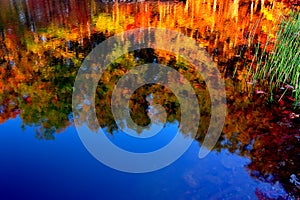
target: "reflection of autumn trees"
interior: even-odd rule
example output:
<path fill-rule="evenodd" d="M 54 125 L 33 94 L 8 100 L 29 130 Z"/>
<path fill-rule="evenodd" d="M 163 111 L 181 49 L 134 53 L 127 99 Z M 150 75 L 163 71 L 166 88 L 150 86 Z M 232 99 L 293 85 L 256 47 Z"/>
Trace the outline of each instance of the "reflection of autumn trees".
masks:
<path fill-rule="evenodd" d="M 53 138 L 53 133 L 65 128 L 70 124 L 68 115 L 71 111 L 71 98 L 73 82 L 77 68 L 73 67 L 79 65 L 82 58 L 84 38 L 89 34 L 89 30 L 87 30 L 89 17 L 89 5 L 81 1 L 67 1 L 60 3 L 45 0 L 37 2 L 31 1 L 1 1 L 0 28 L 1 33 L 0 46 L 1 79 L 0 83 L 1 121 L 6 121 L 8 118 L 13 117 L 21 111 L 20 117 L 25 125 L 32 125 L 38 127 L 38 137 Z"/>
<path fill-rule="evenodd" d="M 223 131 L 223 137 L 215 147 L 215 150 L 219 151 L 224 148 L 228 149 L 232 153 L 236 152 L 251 159 L 251 163 L 247 166 L 253 176 L 259 179 L 274 183 L 279 180 L 291 194 L 295 194 L 299 191 L 289 181 L 289 176 L 294 173 L 299 175 L 297 167 L 299 163 L 297 156 L 299 152 L 299 142 L 295 136 L 299 135 L 298 131 L 299 127 L 296 122 L 287 119 L 289 115 L 281 114 L 284 109 L 279 107 L 273 107 L 272 110 L 264 103 L 265 98 L 257 96 L 253 98 L 243 91 L 242 83 L 235 83 L 231 80 L 227 79 L 228 113 Z M 178 101 L 172 92 L 166 88 L 158 85 L 147 85 L 137 90 L 132 96 L 129 103 L 133 120 L 140 125 L 145 125 L 149 124 L 149 119 L 146 110 L 149 104 L 146 100 L 147 96 L 152 93 L 154 102 L 164 106 L 168 115 L 167 120 L 170 124 L 175 121 L 180 121 L 180 106 Z M 99 123 L 103 127 L 107 127 L 108 131 L 114 132 L 117 128 L 110 110 L 110 97 L 113 89 L 119 78 L 125 74 L 131 68 L 136 65 L 134 54 L 130 54 L 109 68 L 104 74 L 97 89 L 96 108 Z M 193 68 L 174 56 L 162 51 L 157 51 L 148 54 L 148 61 L 157 58 L 162 63 L 168 64 L 182 73 L 185 77 L 189 79 L 199 97 L 199 103 L 201 111 L 201 115 L 200 126 L 196 138 L 201 143 L 205 135 L 210 118 L 209 99 L 205 86 L 201 81 L 200 75 L 194 72 Z M 168 77 L 168 81 L 181 81 L 172 77 Z M 123 94 L 126 95 L 128 91 L 124 88 Z M 127 80 L 131 82 L 134 84 L 134 80 Z"/>
<path fill-rule="evenodd" d="M 83 59 L 91 49 L 107 37 L 120 32 L 134 28 L 151 26 L 168 28 L 182 32 L 189 36 L 194 38 L 212 55 L 227 75 L 231 74 L 237 62 L 237 53 L 241 52 L 254 40 L 264 43 L 267 35 L 274 35 L 273 25 L 277 23 L 277 17 L 288 10 L 286 6 L 280 2 L 266 1 L 245 1 L 241 0 L 229 1 L 217 0 L 195 1 L 189 0 L 185 3 L 159 2 L 144 2 L 133 4 L 104 4 L 93 1 L 77 1 L 73 0 L 61 1 L 51 0 L 33 1 L 14 1 L 6 0 L 1 2 L 0 23 L 0 124 L 19 115 L 25 125 L 37 126 L 37 136 L 41 138 L 53 139 L 56 132 L 63 130 L 70 125 L 73 84 L 78 69 Z M 287 120 L 288 115 L 280 115 L 283 109 L 275 107 L 271 109 L 265 106 L 261 97 L 251 98 L 246 94 L 242 92 L 247 86 L 243 78 L 244 71 L 237 71 L 236 81 L 227 80 L 227 94 L 228 114 L 223 132 L 224 136 L 216 146 L 216 150 L 227 149 L 231 152 L 237 152 L 241 155 L 251 158 L 252 162 L 248 167 L 252 175 L 260 179 L 273 175 L 272 181 L 281 181 L 287 190 L 295 194 L 299 191 L 289 183 L 289 176 L 293 173 L 299 177 L 299 142 L 294 135 L 299 133 L 296 121 Z M 199 74 L 178 57 L 167 52 L 157 50 L 151 51 L 144 50 L 129 54 L 112 64 L 110 68 L 104 73 L 96 90 L 96 111 L 100 126 L 106 127 L 109 132 L 113 133 L 117 128 L 110 110 L 110 98 L 113 88 L 120 77 L 137 64 L 136 57 L 140 58 L 139 63 L 152 62 L 155 57 L 159 63 L 172 66 L 189 80 L 197 93 L 201 112 L 200 126 L 196 138 L 201 142 L 205 135 L 210 118 L 210 101 L 208 92 Z M 166 110 L 168 122 L 180 121 L 180 107 L 176 98 L 171 91 L 158 85 L 145 85 L 132 95 L 130 103 L 132 118 L 138 125 L 147 125 L 149 121 L 146 110 L 148 106 L 146 96 L 153 93 L 155 103 L 163 105 Z M 261 19 L 256 30 L 252 29 L 256 23 L 257 19 Z M 181 81 L 169 76 L 167 81 Z M 251 55 L 246 52 L 245 56 L 251 61 Z"/>
<path fill-rule="evenodd" d="M 146 111 L 150 103 L 146 101 L 146 97 L 153 93 L 153 103 L 162 105 L 165 109 L 167 114 L 167 121 L 172 123 L 176 120 L 180 121 L 180 103 L 172 92 L 167 88 L 163 86 L 154 84 L 155 85 L 146 85 L 140 88 L 131 96 L 131 100 L 129 103 L 131 109 L 133 121 L 140 125 L 148 125 L 150 122 Z M 113 63 L 112 66 L 105 71 L 100 80 L 100 85 L 97 87 L 96 92 L 97 96 L 95 101 L 96 110 L 100 126 L 115 127 L 113 117 L 110 108 L 110 98 L 113 90 L 117 82 L 125 73 L 129 71 L 132 67 L 137 65 L 134 55 L 131 54 L 123 58 L 120 63 Z M 201 130 L 203 134 L 207 128 L 210 115 L 210 101 L 208 92 L 205 87 L 205 83 L 197 81 L 201 76 L 197 73 L 190 73 L 187 69 L 187 65 L 182 63 L 180 60 L 176 61 L 171 65 L 175 68 L 180 70 L 189 80 L 193 80 L 195 87 L 197 87 L 196 93 L 199 94 L 200 109 L 202 114 L 201 119 L 202 126 L 199 130 Z M 148 55 L 144 60 L 152 60 L 157 57 L 159 52 L 155 51 L 152 55 Z M 166 75 L 169 83 L 177 81 L 176 77 Z M 133 86 L 136 80 L 127 79 L 129 88 Z M 124 88 L 122 95 L 127 96 L 129 91 L 128 88 Z M 194 108 L 187 108 L 190 112 L 192 117 Z M 187 127 L 183 130 L 187 130 L 182 134 L 188 134 L 189 127 Z M 144 62 L 142 57 L 140 57 L 140 62 Z M 166 59 L 166 60 L 170 59 L 170 54 Z M 185 93 L 184 89 L 180 92 Z M 190 126 L 194 126 L 191 122 Z M 89 126 L 93 128 L 93 125 Z"/>
<path fill-rule="evenodd" d="M 260 17 L 262 12 L 265 16 L 262 25 L 263 29 L 257 28 L 257 34 L 262 30 L 265 33 L 272 31 L 272 27 L 281 11 L 285 9 L 284 4 L 277 2 L 271 7 L 267 1 L 244 1 L 240 0 L 230 1 L 216 0 L 186 1 L 186 4 L 182 3 L 160 2 L 144 2 L 133 4 L 103 4 L 92 1 L 80 1 L 68 0 L 63 2 L 44 0 L 37 2 L 31 0 L 19 2 L 6 0 L 1 4 L 3 11 L 0 16 L 2 24 L 10 24 L 3 29 L 3 36 L 6 38 L 11 35 L 22 40 L 22 43 L 35 52 L 39 51 L 40 46 L 47 46 L 53 49 L 60 48 L 70 48 L 71 43 L 77 43 L 81 45 L 88 43 L 87 35 L 89 38 L 94 31 L 103 32 L 108 36 L 115 33 L 134 28 L 151 26 L 168 28 L 180 31 L 190 36 L 196 38 L 211 54 L 217 48 L 216 52 L 220 61 L 225 61 L 237 53 L 231 50 L 237 46 L 250 42 L 243 37 L 253 31 L 251 28 Z M 270 23 L 273 19 L 274 23 Z"/>
<path fill-rule="evenodd" d="M 292 195 L 297 195 L 294 197 L 299 198 L 299 188 L 289 182 L 291 174 L 295 174 L 299 177 L 299 152 L 300 154 L 299 141 L 297 138 L 300 134 L 299 129 L 299 119 L 290 119 L 291 112 L 286 111 L 283 107 L 279 105 L 270 107 L 270 105 L 266 105 L 263 97 L 250 97 L 246 94 L 241 94 L 239 91 L 241 87 L 237 85 L 232 87 L 237 89 L 228 91 L 228 97 L 227 101 L 228 109 L 228 113 L 223 131 L 225 140 L 221 141 L 221 148 L 227 148 L 231 153 L 235 152 L 239 154 L 250 158 L 251 162 L 247 167 L 250 171 L 250 175 L 266 182 L 275 183 L 278 181 L 283 184 L 284 188 Z M 228 80 L 229 84 L 233 82 Z"/>
<path fill-rule="evenodd" d="M 274 125 L 274 127 L 270 131 L 260 134 L 256 137 L 254 142 L 251 151 L 250 157 L 252 161 L 248 167 L 251 171 L 251 175 L 257 178 L 263 179 L 267 181 L 272 182 L 280 181 L 287 190 L 288 191 L 294 194 L 299 194 L 299 188 L 295 187 L 295 185 L 291 184 L 289 180 L 291 175 L 296 174 L 298 178 L 300 174 L 298 168 L 300 164 L 299 159 L 300 148 L 299 147 L 299 140 L 295 139 L 295 130 L 292 130 L 285 127 L 285 130 L 281 130 L 284 128 L 278 125 Z M 270 180 L 270 176 L 272 177 Z"/>
<path fill-rule="evenodd" d="M 64 128 L 69 124 L 67 116 L 71 111 L 69 103 L 71 101 L 72 85 L 72 80 L 75 76 L 75 70 L 71 71 L 64 65 L 62 70 L 60 65 L 53 66 L 49 66 L 47 62 L 43 67 L 25 72 L 26 68 L 21 70 L 17 67 L 17 63 L 11 70 L 9 66 L 5 69 L 5 73 L 0 74 L 5 76 L 2 77 L 1 98 L 2 106 L 6 107 L 13 104 L 17 107 L 15 108 L 22 110 L 20 115 L 26 125 L 37 125 L 46 130 L 50 129 L 55 131 L 57 129 Z M 8 119 L 7 116 L 0 115 L 4 120 Z"/>

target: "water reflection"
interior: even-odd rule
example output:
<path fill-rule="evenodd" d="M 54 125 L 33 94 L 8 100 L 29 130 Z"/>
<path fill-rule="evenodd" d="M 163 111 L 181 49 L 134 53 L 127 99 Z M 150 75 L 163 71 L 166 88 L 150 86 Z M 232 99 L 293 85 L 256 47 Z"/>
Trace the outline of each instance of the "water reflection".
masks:
<path fill-rule="evenodd" d="M 250 175 L 258 180 L 272 184 L 275 190 L 259 185 L 256 194 L 258 199 L 288 198 L 283 190 L 298 198 L 299 188 L 294 182 L 290 182 L 291 174 L 300 177 L 299 167 L 300 163 L 299 156 L 299 118 L 290 119 L 290 112 L 280 105 L 265 105 L 263 96 L 259 94 L 251 96 L 244 92 L 248 86 L 245 80 L 245 71 L 239 58 L 244 57 L 248 60 L 252 59 L 251 51 L 246 51 L 255 41 L 265 42 L 267 35 L 274 35 L 273 25 L 278 23 L 278 16 L 288 11 L 288 5 L 292 1 L 286 2 L 261 0 L 249 1 L 242 0 L 226 1 L 212 0 L 177 2 L 102 3 L 97 1 L 55 1 L 45 0 L 37 2 L 33 1 L 15 1 L 5 0 L 1 2 L 0 23 L 0 123 L 4 124 L 10 119 L 20 116 L 23 128 L 30 126 L 35 127 L 36 137 L 40 139 L 54 139 L 57 133 L 62 132 L 72 124 L 72 113 L 71 105 L 74 80 L 82 60 L 93 48 L 107 37 L 126 30 L 141 27 L 162 27 L 176 30 L 196 39 L 214 58 L 226 79 L 227 91 L 228 113 L 222 137 L 216 146 L 214 151 L 221 152 L 225 149 L 229 152 L 250 159 L 246 165 Z M 195 70 L 177 56 L 160 50 L 144 49 L 124 56 L 114 63 L 103 75 L 96 90 L 97 98 L 95 103 L 99 124 L 112 134 L 119 132 L 110 109 L 110 97 L 115 84 L 124 73 L 135 66 L 152 61 L 171 66 L 185 76 L 192 84 L 199 98 L 201 117 L 198 133 L 192 137 L 202 143 L 210 118 L 210 98 L 204 82 Z M 177 99 L 169 89 L 158 85 L 147 85 L 138 89 L 131 97 L 130 105 L 132 119 L 139 125 L 149 125 L 147 96 L 153 94 L 153 102 L 164 106 L 167 114 L 167 122 L 176 124 L 180 119 L 180 108 Z M 197 175 L 188 173 L 184 176 L 191 188 L 197 186 Z M 231 169 L 231 162 L 224 161 L 225 168 Z M 169 81 L 181 81 L 169 76 Z M 87 98 L 82 102 L 89 103 Z M 297 5 L 296 0 L 292 4 Z"/>

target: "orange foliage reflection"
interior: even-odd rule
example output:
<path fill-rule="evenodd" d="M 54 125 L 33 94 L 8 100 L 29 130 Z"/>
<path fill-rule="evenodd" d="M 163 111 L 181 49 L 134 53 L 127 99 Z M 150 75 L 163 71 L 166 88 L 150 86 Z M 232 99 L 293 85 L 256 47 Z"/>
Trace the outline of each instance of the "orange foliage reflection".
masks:
<path fill-rule="evenodd" d="M 87 53 L 96 45 L 111 35 L 131 29 L 142 27 L 160 27 L 176 30 L 196 39 L 214 58 L 226 78 L 228 103 L 228 114 L 223 132 L 225 137 L 216 145 L 216 151 L 226 147 L 230 152 L 239 152 L 240 156 L 248 156 L 252 161 L 248 167 L 252 175 L 262 177 L 273 174 L 273 180 L 282 182 L 287 189 L 294 194 L 300 191 L 288 182 L 290 171 L 300 177 L 297 167 L 299 163 L 299 144 L 295 136 L 299 136 L 299 120 L 289 120 L 289 114 L 281 114 L 285 109 L 279 106 L 271 109 L 263 104 L 263 98 L 258 96 L 251 98 L 243 92 L 248 87 L 244 79 L 245 70 L 237 70 L 235 81 L 231 79 L 234 69 L 241 65 L 238 59 L 243 53 L 250 61 L 253 55 L 244 49 L 259 41 L 264 44 L 268 35 L 274 37 L 276 31 L 274 27 L 279 21 L 281 15 L 287 13 L 290 9 L 289 5 L 297 5 L 299 1 L 245 0 L 189 0 L 185 2 L 151 2 L 125 3 L 102 3 L 94 1 L 57 0 L 23 1 L 18 2 L 9 0 L 1 1 L 0 25 L 0 124 L 19 115 L 25 125 L 40 125 L 37 136 L 40 138 L 53 139 L 54 133 L 63 130 L 70 125 L 72 87 L 77 70 Z M 109 100 L 99 98 L 108 94 L 114 85 L 115 80 L 126 71 L 123 63 L 118 63 L 119 69 L 105 75 L 102 80 L 104 84 L 96 89 L 99 99 L 96 103 L 97 114 L 103 118 L 99 121 L 101 126 L 108 126 L 108 130 L 112 132 L 116 129 L 110 111 L 103 108 L 109 104 Z M 164 88 L 157 88 L 153 87 L 141 89 L 141 93 L 157 92 L 160 97 L 157 102 L 163 104 L 168 108 L 169 123 L 179 119 L 179 114 L 173 111 L 179 108 L 170 105 L 175 98 Z M 189 77 L 191 81 L 199 80 L 199 74 L 194 74 L 192 68 L 186 69 L 177 63 L 178 58 L 165 52 L 155 50 L 151 56 L 144 56 L 145 60 L 157 57 L 159 62 L 164 63 L 174 62 L 179 71 Z M 136 122 L 140 124 L 147 124 L 148 119 L 144 112 L 145 104 L 142 108 L 137 105 L 147 103 L 136 94 L 131 102 L 133 113 L 137 113 L 135 117 Z M 199 133 L 196 138 L 201 142 L 210 116 L 204 112 Z M 205 92 L 200 81 L 193 83 L 197 93 Z M 130 55 L 124 59 L 127 63 L 136 63 L 134 55 Z M 205 104 L 203 110 L 207 112 L 209 105 Z"/>

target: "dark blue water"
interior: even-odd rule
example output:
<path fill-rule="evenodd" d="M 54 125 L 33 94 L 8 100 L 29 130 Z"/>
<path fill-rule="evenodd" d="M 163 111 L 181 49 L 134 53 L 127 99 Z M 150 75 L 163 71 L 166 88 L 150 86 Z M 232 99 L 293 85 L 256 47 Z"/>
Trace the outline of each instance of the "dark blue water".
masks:
<path fill-rule="evenodd" d="M 245 166 L 249 163 L 249 159 L 230 154 L 225 150 L 218 152 L 211 152 L 205 159 L 198 159 L 199 143 L 195 141 L 186 153 L 178 160 L 171 165 L 161 170 L 150 173 L 140 174 L 133 174 L 116 171 L 102 164 L 91 156 L 81 142 L 73 126 L 69 127 L 66 131 L 60 134 L 52 141 L 40 140 L 36 139 L 32 128 L 26 127 L 25 131 L 21 130 L 21 120 L 17 118 L 8 121 L 0 126 L 0 199 L 256 199 L 255 192 L 256 188 L 263 188 L 272 189 L 271 185 L 265 184 L 251 178 Z M 176 130 L 177 125 L 170 125 L 162 131 Z M 125 138 L 122 133 L 116 133 L 114 139 Z M 125 143 L 130 144 L 130 139 L 128 139 Z"/>

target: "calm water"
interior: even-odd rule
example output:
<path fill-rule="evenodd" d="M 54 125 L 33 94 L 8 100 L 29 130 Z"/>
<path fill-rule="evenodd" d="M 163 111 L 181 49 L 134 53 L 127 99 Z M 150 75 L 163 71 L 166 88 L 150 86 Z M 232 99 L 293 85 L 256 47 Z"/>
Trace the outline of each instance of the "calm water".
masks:
<path fill-rule="evenodd" d="M 250 87 L 245 78 L 246 70 L 242 67 L 252 61 L 253 54 L 251 50 L 252 44 L 258 41 L 264 43 L 267 36 L 275 33 L 273 27 L 278 21 L 278 16 L 287 12 L 292 3 L 281 2 L 236 0 L 232 1 L 210 0 L 202 1 L 168 2 L 105 3 L 98 1 L 68 1 L 44 0 L 38 1 L 28 0 L 20 1 L 1 0 L 0 5 L 0 159 L 0 199 L 252 199 L 299 199 L 299 182 L 291 181 L 292 177 L 300 178 L 300 120 L 293 115 L 287 100 L 280 104 L 265 104 L 266 98 L 265 94 L 247 93 Z M 142 86 L 132 95 L 129 103 L 133 121 L 140 126 L 148 125 L 149 95 L 153 102 L 164 106 L 167 114 L 167 121 L 161 132 L 153 138 L 143 141 L 130 137 L 120 130 L 116 124 L 110 108 L 110 98 L 115 85 L 125 72 L 139 64 L 156 62 L 170 66 L 177 70 L 190 81 L 197 95 L 201 113 L 200 126 L 191 146 L 178 160 L 171 165 L 158 171 L 142 174 L 123 173 L 110 168 L 97 161 L 86 149 L 82 143 L 74 126 L 72 108 L 72 95 L 75 78 L 82 61 L 94 47 L 105 39 L 118 33 L 136 28 L 152 26 L 172 29 L 195 39 L 213 58 L 226 82 L 227 114 L 221 137 L 210 154 L 201 160 L 197 156 L 210 121 L 210 104 L 209 94 L 201 77 L 192 66 L 171 53 L 156 49 L 144 49 L 126 54 L 114 63 L 103 74 L 96 90 L 95 108 L 99 123 L 108 138 L 120 147 L 133 152 L 149 152 L 163 147 L 174 137 L 180 123 L 180 108 L 177 97 L 167 88 L 155 84 Z M 168 77 L 169 82 L 183 81 L 174 77 Z M 182 136 L 188 136 L 187 132 L 182 132 Z M 124 90 L 122 94 L 126 95 L 128 91 Z"/>

